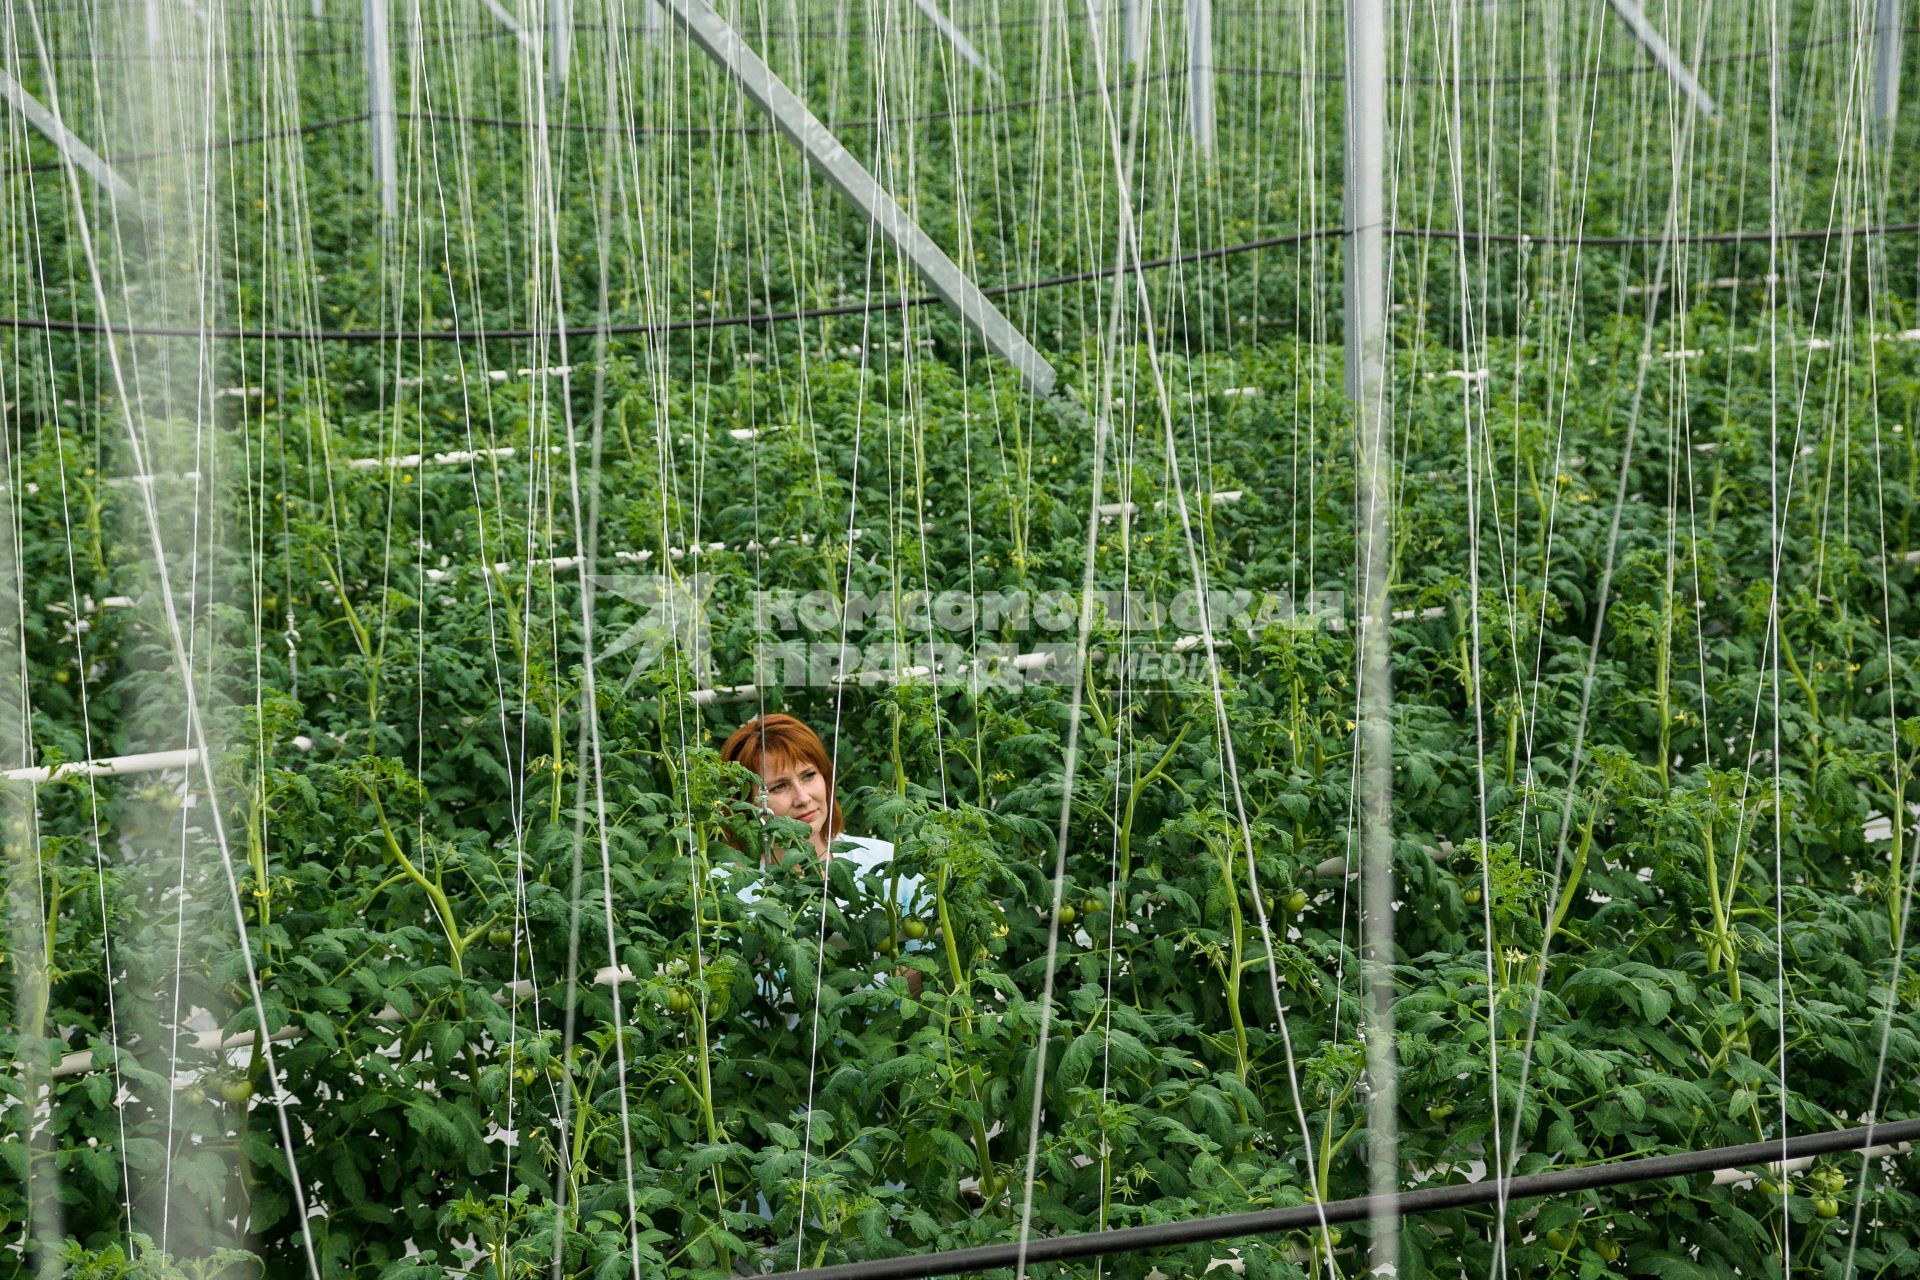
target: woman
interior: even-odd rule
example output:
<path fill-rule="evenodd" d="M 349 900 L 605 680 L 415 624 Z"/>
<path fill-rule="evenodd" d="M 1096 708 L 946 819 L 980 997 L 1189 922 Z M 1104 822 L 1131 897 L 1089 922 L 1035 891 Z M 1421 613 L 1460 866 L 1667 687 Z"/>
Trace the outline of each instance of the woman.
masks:
<path fill-rule="evenodd" d="M 819 736 L 800 719 L 781 713 L 767 713 L 748 721 L 731 734 L 720 752 L 725 761 L 741 765 L 761 778 L 758 799 L 766 813 L 803 822 L 809 829 L 812 848 L 823 864 L 842 857 L 853 864 L 857 880 L 869 872 L 881 872 L 883 886 L 891 883 L 900 926 L 910 919 L 921 884 L 919 877 L 889 871 L 894 851 L 890 841 L 844 834 L 844 819 L 835 790 L 833 765 Z M 905 980 L 909 996 L 917 999 L 923 986 L 920 971 L 904 967 L 895 973 Z M 764 977 L 758 980 L 762 992 L 792 1009 L 792 1001 Z M 758 879 L 742 886 L 737 896 L 748 904 L 760 897 Z M 773 1213 L 764 1193 L 756 1193 L 759 1215 L 770 1220 Z M 786 1014 L 789 1031 L 799 1024 L 798 1010 Z M 905 950 L 917 950 L 927 945 L 924 941 L 906 940 Z M 903 1183 L 887 1182 L 888 1189 L 904 1190 Z M 780 858 L 775 850 L 767 861 L 777 864 Z"/>
<path fill-rule="evenodd" d="M 824 862 L 843 857 L 854 865 L 856 876 L 889 867 L 894 847 L 886 840 L 844 834 L 844 818 L 836 796 L 832 763 L 819 736 L 802 721 L 782 713 L 768 713 L 746 722 L 728 738 L 721 751 L 723 760 L 741 765 L 761 778 L 758 798 L 769 815 L 795 819 L 808 825 L 815 854 Z M 919 877 L 899 873 L 893 899 L 905 919 L 920 891 Z M 759 896 L 757 882 L 743 887 L 739 896 L 749 903 Z"/>

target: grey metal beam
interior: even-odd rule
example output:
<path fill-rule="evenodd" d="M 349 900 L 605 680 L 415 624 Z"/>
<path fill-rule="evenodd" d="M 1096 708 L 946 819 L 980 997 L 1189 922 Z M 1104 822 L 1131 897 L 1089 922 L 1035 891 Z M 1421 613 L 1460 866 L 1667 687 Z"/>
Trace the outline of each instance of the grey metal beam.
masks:
<path fill-rule="evenodd" d="M 1399 1190 L 1394 1008 L 1394 889 L 1392 822 L 1392 729 L 1390 677 L 1388 575 L 1393 533 L 1392 449 L 1385 403 L 1387 280 L 1385 269 L 1386 6 L 1383 0 L 1348 0 L 1346 30 L 1346 345 L 1348 388 L 1354 404 L 1356 473 L 1357 585 L 1360 593 L 1357 710 L 1357 763 L 1362 959 L 1366 990 L 1367 1161 L 1371 1190 L 1381 1205 Z M 1372 1274 L 1393 1274 L 1399 1267 L 1398 1221 L 1383 1209 L 1372 1213 L 1368 1266 Z"/>
<path fill-rule="evenodd" d="M 870 220 L 882 240 L 910 260 L 934 292 L 992 352 L 1011 363 L 1036 397 L 1051 397 L 1057 381 L 1056 371 L 1016 328 L 746 43 L 728 22 L 704 0 L 660 0 L 669 17 L 707 54 L 807 157 L 820 173 Z"/>
<path fill-rule="evenodd" d="M 109 164 L 68 129 L 60 119 L 43 105 L 4 69 L 0 69 L 0 93 L 30 124 L 58 147 L 63 156 L 105 189 L 116 203 L 134 204 L 134 190 Z"/>
<path fill-rule="evenodd" d="M 373 170 L 383 218 L 390 221 L 398 215 L 398 195 L 395 112 L 387 0 L 364 0 L 363 8 Z"/>
<path fill-rule="evenodd" d="M 1662 36 L 1647 17 L 1639 0 L 1608 0 L 1609 5 L 1635 38 L 1647 51 L 1699 113 L 1709 120 L 1717 118 L 1717 105 L 1688 68 L 1674 53 Z"/>
<path fill-rule="evenodd" d="M 1197 150 L 1211 153 L 1215 144 L 1215 78 L 1214 73 L 1211 0 L 1187 0 L 1187 13 L 1190 133 Z"/>
<path fill-rule="evenodd" d="M 504 27 L 511 32 L 519 43 L 530 52 L 538 52 L 538 43 L 534 35 L 498 0 L 482 0 L 483 4 Z"/>
<path fill-rule="evenodd" d="M 1878 0 L 1876 12 L 1876 31 L 1874 65 L 1874 91 L 1873 108 L 1875 125 L 1883 138 L 1891 139 L 1897 117 L 1901 60 L 1902 26 L 1901 0 Z"/>
<path fill-rule="evenodd" d="M 914 0 L 918 7 L 955 49 L 962 59 L 987 76 L 996 84 L 1002 83 L 1002 78 L 993 65 L 951 21 L 934 0 Z"/>

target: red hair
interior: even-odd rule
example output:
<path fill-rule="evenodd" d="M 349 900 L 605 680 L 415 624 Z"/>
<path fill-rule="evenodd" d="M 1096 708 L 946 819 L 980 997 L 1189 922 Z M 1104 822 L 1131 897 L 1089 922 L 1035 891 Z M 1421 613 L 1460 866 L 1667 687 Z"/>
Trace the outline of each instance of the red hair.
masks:
<path fill-rule="evenodd" d="M 720 751 L 723 760 L 741 765 L 765 779 L 768 772 L 803 764 L 812 766 L 828 780 L 830 792 L 830 813 L 827 837 L 831 839 L 842 833 L 844 822 L 835 787 L 832 763 L 820 738 L 809 726 L 792 716 L 781 713 L 768 713 L 748 721 L 731 734 Z"/>

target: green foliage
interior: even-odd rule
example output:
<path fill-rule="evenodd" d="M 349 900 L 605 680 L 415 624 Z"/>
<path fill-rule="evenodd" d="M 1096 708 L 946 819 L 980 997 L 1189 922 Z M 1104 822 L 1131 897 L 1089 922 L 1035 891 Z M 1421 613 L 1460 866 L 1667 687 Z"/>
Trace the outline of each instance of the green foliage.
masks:
<path fill-rule="evenodd" d="M 1003 599 L 1079 590 L 1094 496 L 1090 437 L 971 350 L 951 315 L 912 310 L 576 346 L 568 378 L 488 377 L 474 347 L 230 344 L 232 381 L 263 380 L 162 506 L 197 601 L 185 624 L 203 680 L 214 779 L 68 777 L 7 795 L 7 864 L 31 941 L 5 956 L 0 1207 L 2 1269 L 50 1266 L 80 1277 L 518 1277 L 720 1276 L 1009 1239 L 1020 1219 L 1031 1143 L 1036 1233 L 1172 1220 L 1363 1193 L 1367 1076 L 1354 911 L 1354 622 L 1346 605 L 1218 625 L 1219 689 L 1198 664 L 1122 681 L 1112 658 L 1193 639 L 1102 611 L 1074 724 L 1071 644 L 1017 678 L 986 660 L 942 681 L 767 680 L 805 641 L 853 642 L 887 668 L 926 666 L 908 591 Z M 1477 261 L 1484 328 L 1444 313 L 1461 262 L 1436 254 L 1395 340 L 1393 608 L 1400 1128 L 1408 1183 L 1457 1182 L 1502 1157 L 1519 1172 L 1742 1141 L 1920 1111 L 1920 976 L 1892 969 L 1916 862 L 1904 816 L 1920 794 L 1917 344 L 1794 349 L 1812 455 L 1791 454 L 1769 341 L 1832 310 L 1798 295 L 1736 314 L 1690 295 L 1649 315 L 1661 349 L 1701 348 L 1700 376 L 1641 379 L 1642 316 L 1618 309 L 1637 260 L 1538 247 Z M 1353 461 L 1324 265 L 1270 254 L 1151 285 L 1166 401 L 1144 373 L 1118 397 L 1099 501 L 1136 507 L 1093 528 L 1095 586 L 1169 603 L 1200 569 L 1216 591 L 1353 598 Z M 93 343 L 42 351 L 8 330 L 9 484 L 64 499 L 16 506 L 31 742 L 38 763 L 179 746 L 186 713 L 139 502 Z M 1912 1159 L 1839 1162 L 1845 1186 L 1664 1183 L 1406 1223 L 1407 1275 L 1492 1274 L 1497 1240 L 1514 1275 L 1725 1277 L 1775 1270 L 1920 1275 L 1920 1176 Z M 744 135 L 615 200 L 624 236 L 678 204 L 657 262 L 622 261 L 606 306 L 618 322 L 847 302 L 908 287 L 839 212 L 779 220 L 822 199 L 789 157 Z M 916 203 L 943 243 L 973 245 L 981 262 L 1073 271 L 1116 214 L 1028 124 L 962 137 L 940 124 Z M 364 146 L 343 131 L 232 174 L 234 204 L 278 208 L 298 175 L 317 243 L 291 250 L 249 223 L 239 303 L 304 324 L 310 277 L 329 276 L 320 319 L 343 327 L 392 321 L 391 263 L 359 238 Z M 424 130 L 411 141 L 459 176 L 466 212 L 407 207 L 408 249 L 453 245 L 406 323 L 528 314 L 524 156 Z M 821 869 L 794 822 L 763 821 L 717 743 L 759 704 L 695 700 L 694 689 L 747 687 L 828 733 L 850 829 L 896 842 L 890 870 Z M 1187 197 L 1141 201 L 1143 241 L 1192 246 L 1337 218 L 1328 189 L 1231 150 Z M 1020 314 L 1078 390 L 1102 386 L 1101 293 L 1055 289 Z M 1251 1276 L 1358 1275 L 1364 1230 L 1233 1245 Z M 1588 231 L 1641 230 L 1643 155 L 1600 152 L 1576 213 Z M 595 199 L 549 209 L 569 315 L 597 292 Z M 422 83 L 458 73 L 478 105 L 516 106 L 518 64 L 422 42 Z M 1913 265 L 1904 241 L 1849 277 L 1863 332 L 1912 323 L 1911 300 L 1872 292 Z M 251 1253 L 172 1258 L 138 1234 L 162 1188 L 199 1238 L 241 1238 Z M 703 602 L 711 647 L 666 647 L 635 572 Z M 1010 612 L 948 636 L 963 652 L 1060 646 L 1074 631 Z M 1309 126 L 1295 81 L 1250 80 L 1241 106 L 1266 138 Z M 22 314 L 90 315 L 86 283 L 31 272 L 13 262 Z M 553 143 L 572 174 L 636 162 L 590 124 Z M 1200 1274 L 1224 1246 L 1113 1260 L 1101 1275 Z M 299 81 L 308 119 L 362 112 L 354 75 Z M 600 465 L 577 473 L 599 560 L 583 578 L 569 459 L 594 425 Z M 196 1008 L 222 1033 L 295 1032 L 219 1053 L 174 1040 Z M 689 75 L 675 111 L 737 124 L 735 96 Z M 1701 248 L 1695 273 L 1774 271 L 1762 244 Z M 1037 200 L 955 200 L 948 169 L 1042 191 Z M 1538 193 L 1520 180 L 1487 193 L 1489 225 L 1533 218 Z M 1767 185 L 1745 174 L 1689 215 L 1764 207 Z M 812 89 L 858 102 L 881 72 L 859 58 Z M 510 371 L 559 359 L 539 343 L 501 341 L 484 358 Z M 176 457 L 199 437 L 154 405 L 146 429 Z M 756 591 L 811 602 L 785 624 L 756 616 Z M 1491 373 L 1481 393 L 1459 378 L 1469 335 Z M 1147 365 L 1144 331 L 1121 333 L 1115 368 Z M 740 201 L 757 239 L 741 254 L 722 212 Z M 57 227 L 65 197 L 35 188 L 28 210 Z M 462 451 L 459 466 L 348 463 Z M 919 877 L 922 905 L 900 912 L 893 876 Z M 1572 313 L 1514 301 L 1566 288 Z M 852 629 L 850 600 L 890 602 Z M 1042 1131 L 1027 1129 L 1043 1061 Z M 46 1074 L 76 1051 L 92 1071 Z"/>

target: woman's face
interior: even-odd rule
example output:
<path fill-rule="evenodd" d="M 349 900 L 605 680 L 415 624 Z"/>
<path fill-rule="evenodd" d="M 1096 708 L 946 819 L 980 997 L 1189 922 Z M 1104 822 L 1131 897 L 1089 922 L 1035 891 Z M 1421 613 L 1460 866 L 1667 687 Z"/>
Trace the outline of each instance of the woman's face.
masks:
<path fill-rule="evenodd" d="M 763 775 L 764 798 L 769 811 L 777 816 L 792 818 L 808 824 L 816 852 L 826 852 L 832 805 L 828 778 L 811 764 L 804 761 L 779 761 L 770 763 Z"/>

